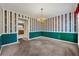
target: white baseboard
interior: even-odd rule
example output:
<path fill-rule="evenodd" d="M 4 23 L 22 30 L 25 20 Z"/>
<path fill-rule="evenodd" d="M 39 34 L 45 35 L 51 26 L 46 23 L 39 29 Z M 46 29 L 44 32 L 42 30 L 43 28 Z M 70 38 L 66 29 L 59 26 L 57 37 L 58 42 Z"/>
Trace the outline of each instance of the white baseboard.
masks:
<path fill-rule="evenodd" d="M 2 45 L 2 47 L 8 46 L 11 45 L 19 43 L 17 42 L 13 42 L 15 43 L 11 43 Z"/>
<path fill-rule="evenodd" d="M 38 36 L 40 37 L 35 37 L 28 40 L 38 39 L 42 37 L 43 36 Z"/>

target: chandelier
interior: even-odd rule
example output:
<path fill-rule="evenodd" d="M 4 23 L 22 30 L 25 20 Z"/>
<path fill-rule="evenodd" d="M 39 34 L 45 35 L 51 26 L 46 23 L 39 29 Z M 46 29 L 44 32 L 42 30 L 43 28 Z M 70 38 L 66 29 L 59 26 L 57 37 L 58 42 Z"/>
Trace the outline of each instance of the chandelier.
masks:
<path fill-rule="evenodd" d="M 36 19 L 40 22 L 43 23 L 46 19 L 43 14 L 43 8 L 40 9 L 41 13 L 40 17 Z"/>

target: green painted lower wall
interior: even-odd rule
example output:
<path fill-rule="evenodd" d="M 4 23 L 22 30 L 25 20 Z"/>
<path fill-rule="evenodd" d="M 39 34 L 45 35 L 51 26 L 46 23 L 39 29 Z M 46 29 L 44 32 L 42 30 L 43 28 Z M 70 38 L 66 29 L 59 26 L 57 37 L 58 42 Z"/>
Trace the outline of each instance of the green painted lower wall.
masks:
<path fill-rule="evenodd" d="M 74 43 L 78 43 L 78 34 L 76 33 L 60 33 L 60 39 L 67 41 L 74 42 Z"/>
<path fill-rule="evenodd" d="M 54 32 L 42 32 L 42 36 L 54 38 L 59 39 L 60 37 L 60 33 Z"/>
<path fill-rule="evenodd" d="M 2 42 L 1 39 L 1 35 L 0 37 L 0 50 L 1 48 Z"/>
<path fill-rule="evenodd" d="M 17 41 L 17 33 L 13 33 L 11 34 L 1 34 L 1 38 L 0 36 L 1 42 L 0 40 L 1 44 L 2 45 L 12 43 Z"/>
<path fill-rule="evenodd" d="M 65 33 L 53 32 L 30 32 L 29 36 L 30 35 L 29 39 L 30 38 L 35 38 L 33 37 L 43 36 L 53 38 L 61 40 L 63 40 L 76 43 L 78 42 L 78 34 L 76 33 Z"/>
<path fill-rule="evenodd" d="M 29 34 L 29 38 L 33 38 L 36 37 L 41 36 L 41 32 L 30 32 Z"/>
<path fill-rule="evenodd" d="M 63 40 L 76 43 L 78 42 L 78 34 L 76 33 L 65 33 L 53 32 L 42 32 L 42 36 L 53 38 Z"/>
<path fill-rule="evenodd" d="M 2 40 L 0 35 L 0 47 L 2 44 Z"/>

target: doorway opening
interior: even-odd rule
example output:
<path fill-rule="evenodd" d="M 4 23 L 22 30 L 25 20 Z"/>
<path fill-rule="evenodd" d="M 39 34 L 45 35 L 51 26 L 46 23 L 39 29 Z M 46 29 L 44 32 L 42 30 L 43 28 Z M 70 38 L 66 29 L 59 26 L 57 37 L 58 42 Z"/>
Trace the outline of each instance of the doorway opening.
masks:
<path fill-rule="evenodd" d="M 23 38 L 24 40 L 29 39 L 28 36 L 29 35 L 28 32 L 29 34 L 28 27 L 28 20 L 24 19 L 20 19 L 19 17 L 18 22 L 18 39 Z"/>

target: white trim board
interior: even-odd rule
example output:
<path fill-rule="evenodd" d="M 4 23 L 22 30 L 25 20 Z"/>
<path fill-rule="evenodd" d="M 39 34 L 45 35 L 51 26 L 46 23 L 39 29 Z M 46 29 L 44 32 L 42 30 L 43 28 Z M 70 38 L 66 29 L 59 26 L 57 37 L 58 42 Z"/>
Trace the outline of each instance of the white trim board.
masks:
<path fill-rule="evenodd" d="M 78 32 L 53 32 L 55 33 L 74 33 L 75 34 L 76 33 L 77 35 Z M 42 31 L 45 32 L 52 32 L 54 31 Z"/>
<path fill-rule="evenodd" d="M 37 37 L 31 38 L 28 40 L 38 39 L 42 37 L 43 36 L 39 36 Z"/>
<path fill-rule="evenodd" d="M 11 43 L 2 45 L 2 48 L 6 46 L 7 46 L 19 43 L 20 42 L 15 42 Z"/>

